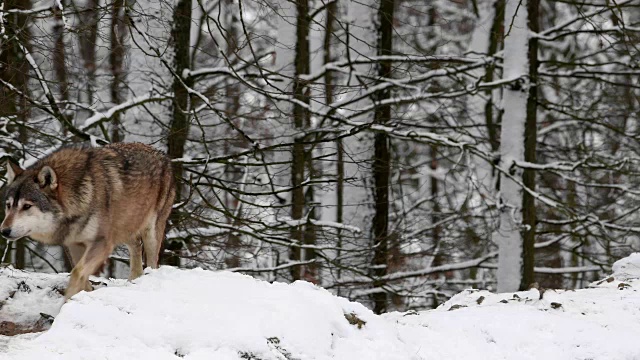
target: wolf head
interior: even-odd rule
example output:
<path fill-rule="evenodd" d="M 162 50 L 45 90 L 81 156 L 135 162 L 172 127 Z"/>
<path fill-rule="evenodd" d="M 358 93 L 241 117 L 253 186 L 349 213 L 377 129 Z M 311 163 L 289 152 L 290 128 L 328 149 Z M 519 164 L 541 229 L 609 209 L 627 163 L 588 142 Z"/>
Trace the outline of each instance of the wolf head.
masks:
<path fill-rule="evenodd" d="M 29 235 L 36 240 L 51 238 L 57 227 L 57 219 L 61 209 L 59 204 L 55 199 L 58 186 L 58 179 L 55 171 L 49 166 L 37 166 L 32 169 L 23 170 L 11 161 L 7 161 L 6 189 L 3 195 L 3 205 L 5 209 L 5 217 L 0 227 L 0 234 L 10 240 L 16 240 Z"/>

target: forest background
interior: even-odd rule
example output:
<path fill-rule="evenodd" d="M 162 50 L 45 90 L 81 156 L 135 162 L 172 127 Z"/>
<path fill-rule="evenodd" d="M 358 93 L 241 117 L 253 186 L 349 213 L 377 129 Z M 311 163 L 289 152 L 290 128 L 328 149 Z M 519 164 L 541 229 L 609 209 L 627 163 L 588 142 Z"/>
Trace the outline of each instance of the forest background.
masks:
<path fill-rule="evenodd" d="M 364 303 L 377 312 L 431 308 L 468 287 L 504 291 L 524 290 L 534 283 L 546 288 L 580 288 L 609 272 L 614 261 L 640 249 L 639 206 L 640 2 L 636 0 L 357 0 L 45 0 L 1 0 L 0 5 L 0 156 L 16 158 L 25 167 L 64 144 L 87 141 L 97 146 L 116 141 L 142 141 L 169 153 L 180 185 L 162 256 L 164 264 L 241 272 L 270 281 L 308 280 L 346 298 Z M 12 244 L 0 239 L 0 254 L 9 246 L 5 260 L 16 268 L 48 272 L 70 271 L 70 264 L 64 250 L 25 239 Z M 126 278 L 128 259 L 126 249 L 117 249 L 102 275 Z"/>

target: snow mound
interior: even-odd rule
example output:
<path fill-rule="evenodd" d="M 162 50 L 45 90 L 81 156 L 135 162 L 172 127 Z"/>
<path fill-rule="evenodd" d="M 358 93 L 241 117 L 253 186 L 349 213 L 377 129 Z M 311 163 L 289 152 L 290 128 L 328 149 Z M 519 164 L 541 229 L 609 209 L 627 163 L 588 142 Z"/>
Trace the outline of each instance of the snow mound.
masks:
<path fill-rule="evenodd" d="M 52 319 L 51 314 L 57 314 L 63 303 L 63 292 L 66 285 L 66 279 L 60 276 L 47 274 L 29 273 L 11 268 L 0 268 L 0 334 L 11 335 L 46 329 L 50 326 Z"/>
<path fill-rule="evenodd" d="M 630 278 L 640 278 L 640 253 L 634 253 L 629 256 L 619 260 L 614 263 L 612 268 L 613 272 L 613 276 Z"/>
<path fill-rule="evenodd" d="M 226 360 L 385 359 L 640 359 L 640 347 L 636 338 L 640 331 L 640 273 L 634 272 L 640 256 L 635 254 L 614 266 L 614 274 L 589 288 L 575 291 L 534 289 L 524 292 L 496 294 L 485 291 L 467 290 L 455 296 L 436 310 L 376 315 L 362 305 L 335 296 L 325 290 L 305 282 L 289 284 L 269 283 L 236 273 L 176 269 L 168 267 L 148 271 L 134 282 L 112 281 L 96 291 L 78 294 L 62 307 L 49 331 L 36 335 L 5 338 L 4 350 L 0 344 L 0 359 L 167 359 L 178 360 L 221 359 Z M 40 304 L 29 303 L 41 311 L 51 311 L 59 297 L 42 293 Z M 67 275 L 45 275 L 20 273 L 39 281 L 53 283 L 66 282 Z M 0 271 L 0 291 L 4 291 L 5 274 Z"/>
<path fill-rule="evenodd" d="M 363 306 L 334 296 L 327 291 L 305 282 L 297 282 L 290 285 L 279 283 L 270 284 L 244 275 L 226 272 L 213 272 L 201 270 L 180 270 L 168 267 L 162 267 L 125 286 L 109 286 L 89 293 L 83 292 L 74 297 L 63 307 L 49 331 L 33 339 L 11 341 L 5 359 L 33 359 L 37 358 L 58 359 L 233 359 L 372 359 L 383 354 L 385 359 L 406 359 L 410 357 L 409 350 L 395 337 L 394 328 Z"/>

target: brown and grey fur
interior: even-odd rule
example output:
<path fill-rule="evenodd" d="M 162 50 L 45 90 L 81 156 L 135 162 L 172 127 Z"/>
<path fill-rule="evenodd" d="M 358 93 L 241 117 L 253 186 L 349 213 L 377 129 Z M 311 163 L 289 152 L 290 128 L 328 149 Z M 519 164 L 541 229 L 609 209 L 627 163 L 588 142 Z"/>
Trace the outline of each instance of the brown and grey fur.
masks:
<path fill-rule="evenodd" d="M 0 227 L 0 231 L 6 237 L 13 240 L 26 236 L 45 244 L 64 245 L 68 250 L 74 266 L 65 295 L 66 300 L 80 291 L 92 289 L 87 279 L 101 267 L 118 244 L 126 244 L 130 253 L 130 280 L 140 277 L 143 271 L 142 250 L 144 246 L 147 266 L 157 269 L 159 253 L 164 236 L 166 223 L 171 211 L 175 195 L 175 189 L 170 160 L 162 153 L 149 146 L 138 143 L 117 143 L 98 148 L 69 147 L 60 149 L 24 170 L 12 163 L 7 162 L 7 183 L 4 197 L 6 209 L 6 216 Z"/>

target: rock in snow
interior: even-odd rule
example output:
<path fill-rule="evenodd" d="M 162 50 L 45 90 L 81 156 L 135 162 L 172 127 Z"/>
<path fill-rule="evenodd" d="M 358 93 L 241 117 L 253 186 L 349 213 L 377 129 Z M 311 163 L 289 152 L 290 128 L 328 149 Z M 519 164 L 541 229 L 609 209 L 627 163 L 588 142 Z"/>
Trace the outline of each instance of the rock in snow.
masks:
<path fill-rule="evenodd" d="M 167 267 L 147 271 L 145 275 L 131 283 L 121 280 L 106 281 L 94 292 L 77 294 L 57 312 L 62 302 L 58 289 L 65 285 L 68 274 L 56 275 L 35 274 L 9 269 L 0 270 L 0 324 L 46 325 L 51 314 L 56 318 L 48 332 L 0 338 L 0 359 L 101 359 L 180 360 L 219 359 L 223 360 L 364 359 L 640 359 L 640 291 L 640 253 L 616 262 L 613 275 L 584 289 L 574 291 L 533 289 L 525 292 L 496 294 L 485 291 L 467 290 L 455 296 L 436 310 L 376 315 L 362 305 L 334 296 L 325 290 L 305 282 L 271 284 L 248 276 L 221 271 L 183 270 Z"/>

